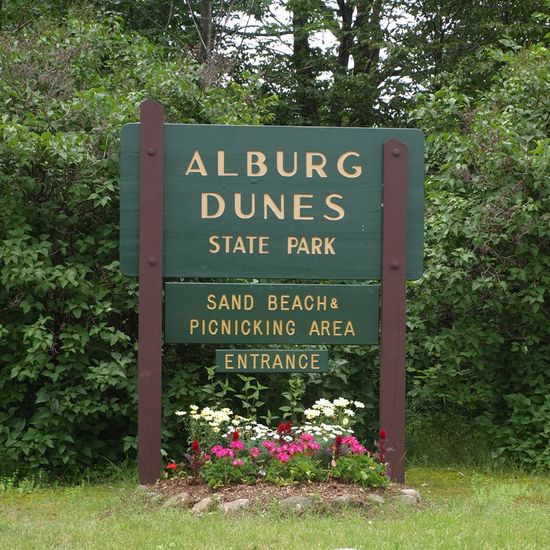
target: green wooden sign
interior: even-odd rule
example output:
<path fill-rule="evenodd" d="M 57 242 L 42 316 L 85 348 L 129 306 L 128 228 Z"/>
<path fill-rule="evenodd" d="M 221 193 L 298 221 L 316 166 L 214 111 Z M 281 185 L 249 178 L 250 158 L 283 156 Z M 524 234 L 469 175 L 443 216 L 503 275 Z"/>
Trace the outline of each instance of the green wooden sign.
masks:
<path fill-rule="evenodd" d="M 378 344 L 379 326 L 379 285 L 299 285 L 247 284 L 183 283 L 169 282 L 165 286 L 165 314 L 164 341 L 173 343 L 256 343 L 315 344 Z"/>
<path fill-rule="evenodd" d="M 228 373 L 252 374 L 267 373 L 271 374 L 278 373 L 293 373 L 324 372 L 328 371 L 328 352 L 323 350 L 298 350 L 265 349 L 261 350 L 216 350 L 216 371 Z"/>
<path fill-rule="evenodd" d="M 421 131 L 410 129 L 260 127 L 164 124 L 164 242 L 163 275 L 167 277 L 223 277 L 333 279 L 381 279 L 383 143 L 394 137 L 407 145 L 409 152 L 407 204 L 407 279 L 416 279 L 422 275 L 423 239 L 423 139 Z M 122 129 L 121 160 L 120 258 L 123 274 L 138 275 L 139 235 L 139 167 L 140 149 L 139 124 L 129 124 Z"/>

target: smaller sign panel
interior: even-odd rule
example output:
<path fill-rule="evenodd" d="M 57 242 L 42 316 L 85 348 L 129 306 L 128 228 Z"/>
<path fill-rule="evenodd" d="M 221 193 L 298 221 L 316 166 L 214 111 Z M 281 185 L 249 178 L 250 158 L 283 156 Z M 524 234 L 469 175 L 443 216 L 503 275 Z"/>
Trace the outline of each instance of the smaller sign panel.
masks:
<path fill-rule="evenodd" d="M 165 287 L 165 343 L 223 343 L 318 344 L 378 344 L 379 324 L 379 285 L 312 285 L 266 284 L 169 283 Z"/>
<path fill-rule="evenodd" d="M 299 350 L 266 349 L 262 350 L 216 350 L 216 368 L 217 372 L 238 373 L 289 373 L 303 373 L 324 372 L 328 371 L 328 352 L 323 350 Z"/>

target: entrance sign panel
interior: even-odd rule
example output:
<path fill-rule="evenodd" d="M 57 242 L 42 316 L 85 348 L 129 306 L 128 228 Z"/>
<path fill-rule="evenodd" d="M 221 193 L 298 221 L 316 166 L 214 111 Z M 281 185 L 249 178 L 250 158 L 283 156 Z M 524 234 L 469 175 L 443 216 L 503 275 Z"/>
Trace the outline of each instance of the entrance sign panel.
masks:
<path fill-rule="evenodd" d="M 330 279 L 381 279 L 383 145 L 390 137 L 400 140 L 409 150 L 407 203 L 408 215 L 407 279 L 417 279 L 422 273 L 423 223 L 423 136 L 418 130 L 405 129 L 260 127 L 164 124 L 164 251 L 163 273 L 165 277 L 224 277 Z M 122 130 L 121 168 L 120 260 L 123 273 L 137 276 L 139 244 L 139 124 L 128 124 Z"/>
<path fill-rule="evenodd" d="M 323 350 L 292 350 L 268 349 L 266 350 L 216 350 L 216 368 L 217 372 L 256 374 L 267 373 L 271 374 L 278 373 L 311 373 L 328 371 L 328 352 Z"/>
<path fill-rule="evenodd" d="M 379 330 L 379 285 L 319 285 L 176 283 L 167 282 L 165 286 L 165 342 L 176 343 L 255 343 L 316 344 L 378 344 Z"/>

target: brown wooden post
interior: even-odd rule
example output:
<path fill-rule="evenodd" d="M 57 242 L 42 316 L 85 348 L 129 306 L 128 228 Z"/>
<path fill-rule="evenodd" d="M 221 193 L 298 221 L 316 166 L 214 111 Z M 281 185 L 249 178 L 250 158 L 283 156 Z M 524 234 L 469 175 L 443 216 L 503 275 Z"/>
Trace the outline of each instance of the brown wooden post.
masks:
<path fill-rule="evenodd" d="M 161 372 L 162 350 L 162 299 L 163 277 L 163 227 L 164 193 L 163 189 L 164 151 L 164 125 L 165 115 L 163 106 L 151 100 L 146 100 L 140 106 L 140 194 L 139 235 L 139 318 L 138 341 L 138 470 L 140 483 L 147 484 L 153 483 L 159 478 L 161 470 Z"/>
<path fill-rule="evenodd" d="M 380 360 L 380 400 L 379 409 L 380 427 L 386 431 L 388 439 L 388 447 L 394 449 L 387 453 L 391 479 L 400 483 L 404 483 L 405 433 L 405 397 L 406 311 L 407 197 L 408 162 L 408 147 L 396 139 L 390 139 L 383 146 L 383 237 L 382 266 Z"/>

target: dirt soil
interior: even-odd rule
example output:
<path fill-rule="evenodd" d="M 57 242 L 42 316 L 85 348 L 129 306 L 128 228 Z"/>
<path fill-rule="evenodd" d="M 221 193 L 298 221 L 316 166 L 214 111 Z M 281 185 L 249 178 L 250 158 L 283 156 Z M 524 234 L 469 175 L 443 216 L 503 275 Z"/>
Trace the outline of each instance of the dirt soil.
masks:
<path fill-rule="evenodd" d="M 195 502 L 207 497 L 217 496 L 223 503 L 243 498 L 250 499 L 251 504 L 262 502 L 279 501 L 292 496 L 301 496 L 308 497 L 316 501 L 327 502 L 337 497 L 345 495 L 356 501 L 365 502 L 367 495 L 375 493 L 387 498 L 398 494 L 404 486 L 391 483 L 385 488 L 375 490 L 352 484 L 334 481 L 324 482 L 299 483 L 283 486 L 279 486 L 259 481 L 253 485 L 230 484 L 214 490 L 202 483 L 194 483 L 186 479 L 171 478 L 173 479 L 161 480 L 149 487 L 150 490 L 161 495 L 165 499 L 183 492 L 188 493 L 191 501 Z"/>

